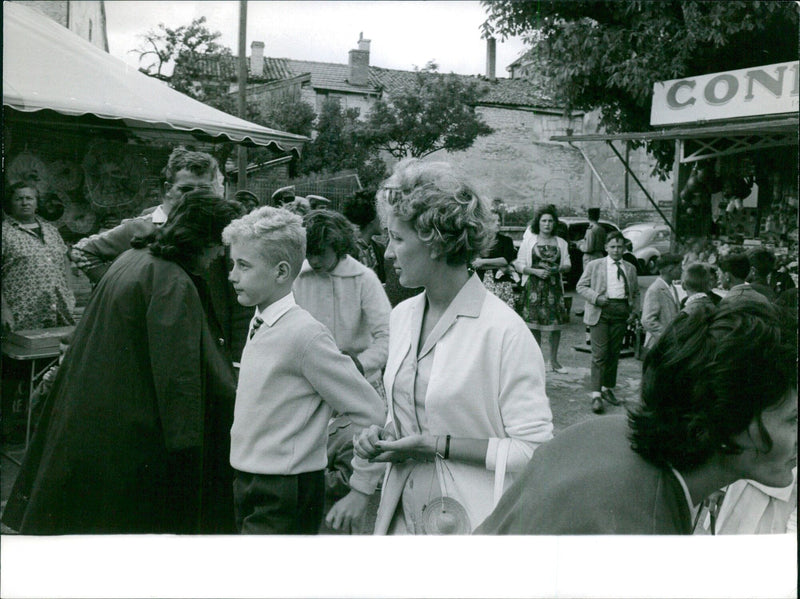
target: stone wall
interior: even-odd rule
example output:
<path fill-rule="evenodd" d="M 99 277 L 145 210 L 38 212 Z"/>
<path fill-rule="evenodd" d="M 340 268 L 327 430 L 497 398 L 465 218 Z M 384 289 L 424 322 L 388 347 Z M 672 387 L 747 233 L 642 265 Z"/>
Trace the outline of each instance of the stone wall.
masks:
<path fill-rule="evenodd" d="M 436 152 L 424 160 L 445 160 L 455 163 L 473 176 L 489 199 L 501 198 L 510 206 L 551 203 L 556 204 L 563 214 L 584 214 L 589 206 L 599 206 L 611 216 L 617 210 L 626 208 L 624 198 L 624 167 L 605 142 L 580 142 L 617 203 L 616 209 L 608 198 L 578 148 L 565 143 L 548 141 L 551 135 L 565 135 L 568 128 L 576 134 L 597 132 L 596 117 L 592 115 L 570 117 L 527 110 L 493 107 L 478 107 L 477 111 L 494 130 L 493 134 L 479 138 L 468 150 L 452 153 Z M 630 160 L 633 169 L 656 201 L 669 202 L 672 196 L 671 181 L 661 182 L 649 176 L 654 162 L 643 150 L 631 151 Z M 628 209 L 646 209 L 651 207 L 643 192 L 630 178 Z"/>

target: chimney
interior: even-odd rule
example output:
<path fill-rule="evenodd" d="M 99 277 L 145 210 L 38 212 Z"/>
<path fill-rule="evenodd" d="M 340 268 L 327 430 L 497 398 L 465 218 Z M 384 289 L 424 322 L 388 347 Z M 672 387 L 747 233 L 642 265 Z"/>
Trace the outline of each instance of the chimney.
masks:
<path fill-rule="evenodd" d="M 349 50 L 349 74 L 348 81 L 351 85 L 366 86 L 369 80 L 369 67 L 370 45 L 370 40 L 363 38 L 363 31 L 358 39 L 358 49 Z"/>
<path fill-rule="evenodd" d="M 495 70 L 496 62 L 496 40 L 492 37 L 487 38 L 486 53 L 486 76 L 491 82 L 496 80 Z"/>
<path fill-rule="evenodd" d="M 250 75 L 257 78 L 260 78 L 264 76 L 264 49 L 265 45 L 264 42 L 258 41 L 253 41 L 251 44 L 250 69 Z"/>

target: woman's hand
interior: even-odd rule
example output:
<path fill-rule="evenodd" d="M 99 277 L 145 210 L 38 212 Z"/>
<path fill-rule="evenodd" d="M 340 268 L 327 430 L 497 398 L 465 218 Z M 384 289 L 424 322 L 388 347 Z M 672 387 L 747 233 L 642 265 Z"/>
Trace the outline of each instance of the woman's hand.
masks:
<path fill-rule="evenodd" d="M 362 459 L 371 460 L 383 451 L 376 444 L 382 440 L 394 440 L 394 436 L 392 432 L 377 425 L 373 425 L 366 429 L 363 429 L 361 433 L 353 439 L 354 453 Z"/>
<path fill-rule="evenodd" d="M 334 530 L 340 531 L 350 534 L 358 532 L 355 528 L 366 509 L 369 501 L 369 496 L 352 488 L 349 493 L 340 500 L 336 502 L 328 513 L 325 519 L 326 524 Z"/>
<path fill-rule="evenodd" d="M 530 274 L 537 277 L 541 279 L 547 279 L 550 275 L 550 271 L 546 269 L 538 268 L 530 268 Z"/>
<path fill-rule="evenodd" d="M 403 462 L 408 460 L 425 461 L 432 461 L 436 453 L 436 437 L 428 435 L 412 435 L 396 440 L 378 440 L 375 445 L 381 451 L 378 455 L 370 459 L 371 462 Z"/>

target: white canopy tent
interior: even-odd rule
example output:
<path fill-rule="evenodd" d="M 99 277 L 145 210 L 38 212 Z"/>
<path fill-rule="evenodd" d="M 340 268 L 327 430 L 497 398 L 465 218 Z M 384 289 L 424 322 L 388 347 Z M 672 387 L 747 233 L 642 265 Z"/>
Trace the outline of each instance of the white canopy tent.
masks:
<path fill-rule="evenodd" d="M 12 2 L 3 2 L 3 106 L 25 113 L 33 113 L 49 109 L 68 116 L 93 115 L 100 118 L 120 122 L 137 134 L 146 137 L 179 138 L 189 137 L 214 143 L 229 141 L 248 145 L 271 146 L 278 150 L 299 153 L 308 138 L 260 126 L 215 109 L 170 88 L 166 83 L 150 77 L 112 56 L 36 11 Z"/>

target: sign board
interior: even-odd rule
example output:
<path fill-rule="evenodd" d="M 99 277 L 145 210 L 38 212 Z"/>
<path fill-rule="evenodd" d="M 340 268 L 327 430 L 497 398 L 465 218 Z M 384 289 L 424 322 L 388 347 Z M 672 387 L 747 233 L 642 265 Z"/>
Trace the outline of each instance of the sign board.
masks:
<path fill-rule="evenodd" d="M 798 61 L 763 66 L 654 83 L 650 122 L 652 126 L 702 122 L 743 117 L 798 112 Z"/>

